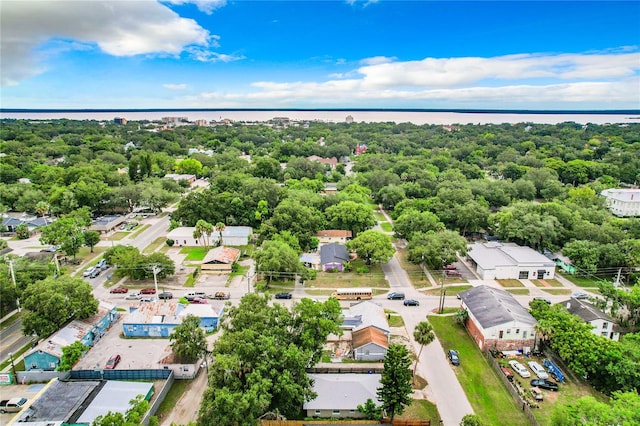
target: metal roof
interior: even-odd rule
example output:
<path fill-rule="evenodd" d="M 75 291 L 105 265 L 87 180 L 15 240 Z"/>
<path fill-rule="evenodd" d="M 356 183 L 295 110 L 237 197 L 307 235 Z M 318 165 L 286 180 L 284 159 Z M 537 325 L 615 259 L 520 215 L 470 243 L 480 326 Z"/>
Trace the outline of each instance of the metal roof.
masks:
<path fill-rule="evenodd" d="M 491 242 L 482 243 L 478 242 L 472 245 L 467 255 L 472 259 L 484 270 L 491 270 L 497 267 L 507 266 L 526 265 L 555 266 L 554 262 L 540 253 L 528 247 L 523 247 L 513 243 Z"/>
<path fill-rule="evenodd" d="M 378 387 L 381 387 L 380 380 L 381 374 L 361 374 L 350 373 L 346 374 L 308 374 L 314 381 L 313 391 L 318 395 L 314 400 L 304 403 L 303 408 L 306 410 L 312 409 L 351 410 L 355 410 L 358 405 L 364 405 L 368 399 L 372 399 L 375 404 L 380 404 L 376 394 Z"/>
<path fill-rule="evenodd" d="M 484 329 L 490 328 L 498 325 L 515 322 L 524 325 L 535 325 L 537 322 L 533 316 L 509 293 L 503 290 L 483 285 L 459 293 L 462 301 L 468 310 Z"/>
<path fill-rule="evenodd" d="M 96 417 L 101 415 L 105 415 L 110 411 L 115 413 L 119 412 L 124 414 L 130 407 L 129 402 L 139 395 L 147 396 L 153 387 L 153 383 L 143 382 L 107 381 L 89 405 L 79 417 L 76 423 L 92 424 Z"/>

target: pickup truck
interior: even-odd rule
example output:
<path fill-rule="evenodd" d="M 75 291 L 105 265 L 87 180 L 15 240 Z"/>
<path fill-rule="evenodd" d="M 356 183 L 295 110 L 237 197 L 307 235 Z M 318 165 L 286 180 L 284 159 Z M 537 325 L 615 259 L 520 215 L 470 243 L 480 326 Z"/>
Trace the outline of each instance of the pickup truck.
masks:
<path fill-rule="evenodd" d="M 206 296 L 210 299 L 217 300 L 226 300 L 230 299 L 230 293 L 220 292 L 216 292 L 216 293 L 208 295 Z"/>
<path fill-rule="evenodd" d="M 25 398 L 16 397 L 16 398 L 9 399 L 0 401 L 0 413 L 14 413 L 19 412 L 28 400 Z"/>

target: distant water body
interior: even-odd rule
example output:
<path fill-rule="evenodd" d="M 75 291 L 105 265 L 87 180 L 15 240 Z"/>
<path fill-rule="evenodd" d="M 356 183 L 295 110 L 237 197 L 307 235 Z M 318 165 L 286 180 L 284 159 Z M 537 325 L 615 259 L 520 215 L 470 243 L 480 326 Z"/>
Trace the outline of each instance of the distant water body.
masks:
<path fill-rule="evenodd" d="M 239 122 L 263 122 L 278 117 L 286 117 L 291 120 L 302 121 L 345 122 L 348 116 L 352 117 L 354 122 L 384 122 L 445 125 L 460 124 L 480 124 L 525 123 L 556 124 L 566 122 L 601 124 L 614 123 L 622 124 L 629 123 L 640 123 L 640 111 L 591 111 L 587 112 L 575 111 L 469 111 L 453 110 L 449 111 L 411 110 L 234 110 L 177 109 L 179 110 L 0 110 L 0 118 L 37 120 L 58 119 L 87 120 L 111 120 L 116 117 L 122 117 L 130 121 L 148 120 L 153 121 L 160 120 L 164 117 L 186 117 L 189 121 L 204 120 L 209 121 L 227 119 Z"/>

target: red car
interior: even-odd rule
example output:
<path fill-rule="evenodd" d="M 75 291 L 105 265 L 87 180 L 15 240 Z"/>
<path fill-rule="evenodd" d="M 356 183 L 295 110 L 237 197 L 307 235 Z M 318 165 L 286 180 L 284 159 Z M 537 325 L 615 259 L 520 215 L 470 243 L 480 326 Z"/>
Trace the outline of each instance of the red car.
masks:
<path fill-rule="evenodd" d="M 145 288 L 140 291 L 140 294 L 155 294 L 156 292 L 157 291 L 153 288 Z"/>
<path fill-rule="evenodd" d="M 195 304 L 206 304 L 208 303 L 206 299 L 198 297 L 194 297 L 190 302 L 190 303 Z"/>
<path fill-rule="evenodd" d="M 116 354 L 110 357 L 105 366 L 105 369 L 115 369 L 116 365 L 117 366 L 121 359 L 121 356 L 118 354 Z"/>
<path fill-rule="evenodd" d="M 443 266 L 442 270 L 455 270 L 458 268 L 455 265 L 451 264 L 449 265 Z"/>
<path fill-rule="evenodd" d="M 129 291 L 128 288 L 119 286 L 121 287 L 117 287 L 110 289 L 110 293 L 126 293 Z"/>

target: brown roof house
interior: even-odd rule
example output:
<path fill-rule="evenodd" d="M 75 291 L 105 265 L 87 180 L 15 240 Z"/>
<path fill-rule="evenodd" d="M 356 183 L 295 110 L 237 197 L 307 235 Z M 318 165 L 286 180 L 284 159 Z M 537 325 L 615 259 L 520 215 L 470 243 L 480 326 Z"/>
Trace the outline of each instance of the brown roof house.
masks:
<path fill-rule="evenodd" d="M 206 272 L 230 273 L 232 270 L 232 266 L 239 258 L 241 253 L 240 250 L 229 247 L 221 246 L 210 250 L 203 259 L 201 265 L 201 271 Z"/>
<path fill-rule="evenodd" d="M 354 359 L 358 361 L 381 361 L 386 355 L 389 345 L 389 338 L 387 334 L 381 330 L 373 326 L 369 326 L 352 332 L 352 344 Z"/>

